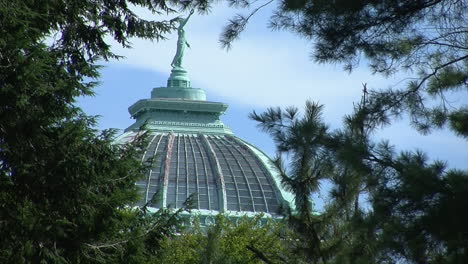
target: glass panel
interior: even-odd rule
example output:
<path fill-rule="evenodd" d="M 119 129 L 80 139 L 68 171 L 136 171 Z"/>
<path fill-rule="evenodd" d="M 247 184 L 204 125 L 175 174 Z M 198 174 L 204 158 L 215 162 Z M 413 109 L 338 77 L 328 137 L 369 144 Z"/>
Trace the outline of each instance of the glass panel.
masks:
<path fill-rule="evenodd" d="M 277 204 L 277 200 L 275 199 L 267 199 L 267 204 L 270 205 L 271 204 L 272 205 Z"/>
<path fill-rule="evenodd" d="M 264 171 L 259 167 L 255 166 L 254 168 L 253 166 L 253 171 L 259 173 Z"/>
<path fill-rule="evenodd" d="M 241 210 L 244 211 L 253 211 L 253 205 L 249 204 L 251 205 L 246 204 L 242 204 L 241 206 Z"/>
<path fill-rule="evenodd" d="M 254 198 L 254 203 L 257 204 L 264 204 L 265 203 L 263 198 Z"/>
<path fill-rule="evenodd" d="M 235 181 L 238 183 L 246 184 L 246 181 L 244 177 L 234 177 Z"/>
<path fill-rule="evenodd" d="M 179 176 L 177 182 L 178 182 L 180 186 L 186 186 L 186 178 L 187 177 Z"/>
<path fill-rule="evenodd" d="M 262 197 L 262 192 L 260 191 L 253 191 L 255 190 L 251 191 L 253 197 Z"/>
<path fill-rule="evenodd" d="M 249 163 L 247 161 L 243 160 L 243 157 L 241 157 L 239 161 L 239 163 L 243 168 L 247 168 L 249 167 Z"/>
<path fill-rule="evenodd" d="M 241 183 L 237 183 L 237 187 L 240 191 L 242 189 L 243 190 L 247 190 L 247 184 Z"/>
<path fill-rule="evenodd" d="M 180 200 L 182 201 L 178 201 L 177 204 L 177 208 L 179 208 L 183 206 L 184 201 Z"/>
<path fill-rule="evenodd" d="M 197 181 L 197 179 L 193 176 L 188 176 L 189 180 L 189 184 L 192 185 L 196 185 Z"/>
<path fill-rule="evenodd" d="M 158 180 L 159 179 L 159 175 L 152 175 L 150 178 L 151 181 L 154 182 Z"/>
<path fill-rule="evenodd" d="M 238 171 L 242 170 L 240 168 L 234 160 L 231 164 L 228 165 L 230 165 L 232 170 L 234 171 Z"/>
<path fill-rule="evenodd" d="M 267 179 L 265 178 L 260 178 L 259 177 L 260 183 L 269 185 L 269 183 Z"/>
<path fill-rule="evenodd" d="M 172 195 L 168 194 L 167 197 L 167 203 L 170 204 L 174 204 L 175 200 L 175 194 Z"/>
<path fill-rule="evenodd" d="M 236 189 L 234 184 L 232 183 L 226 183 L 225 186 L 226 184 L 226 189 Z"/>
<path fill-rule="evenodd" d="M 251 178 L 247 178 L 247 180 L 250 186 L 255 185 L 259 185 L 257 179 Z"/>
<path fill-rule="evenodd" d="M 233 171 L 233 173 L 231 173 L 235 176 L 242 177 L 244 177 L 244 173 L 243 175 L 242 171 Z"/>
<path fill-rule="evenodd" d="M 168 195 L 170 194 L 174 194 L 176 189 L 175 187 L 168 187 L 167 191 Z"/>
<path fill-rule="evenodd" d="M 208 202 L 206 201 L 199 201 L 198 204 L 199 208 L 202 209 L 209 209 L 208 206 Z"/>
<path fill-rule="evenodd" d="M 218 183 L 214 178 L 212 175 L 210 178 L 208 178 L 208 184 L 211 186 L 217 186 L 218 184 Z M 208 177 L 210 176 L 206 176 Z"/>
<path fill-rule="evenodd" d="M 234 181 L 232 177 L 225 177 L 224 179 L 225 183 L 233 183 Z"/>
<path fill-rule="evenodd" d="M 227 204 L 227 209 L 230 210 L 238 210 L 238 205 L 236 204 Z"/>
<path fill-rule="evenodd" d="M 274 213 L 278 213 L 279 209 L 279 206 L 277 205 L 269 205 L 269 212 Z"/>
<path fill-rule="evenodd" d="M 211 205 L 211 209 L 216 210 L 220 209 L 219 208 L 219 206 L 217 202 L 218 201 L 214 202 L 213 201 L 209 204 Z"/>
<path fill-rule="evenodd" d="M 236 194 L 238 193 L 234 190 L 226 190 L 226 194 L 232 196 L 238 195 Z"/>
<path fill-rule="evenodd" d="M 255 211 L 264 212 L 268 211 L 266 210 L 266 206 L 264 205 L 259 205 L 255 204 Z"/>
<path fill-rule="evenodd" d="M 240 197 L 241 204 L 252 204 L 252 202 L 251 198 L 248 198 Z"/>
<path fill-rule="evenodd" d="M 207 195 L 208 193 L 207 189 L 205 187 L 204 189 L 200 189 L 198 190 L 198 194 L 203 195 Z"/>
<path fill-rule="evenodd" d="M 239 190 L 239 195 L 241 196 L 245 196 L 250 197 L 250 192 L 245 190 L 241 190 L 240 192 Z"/>

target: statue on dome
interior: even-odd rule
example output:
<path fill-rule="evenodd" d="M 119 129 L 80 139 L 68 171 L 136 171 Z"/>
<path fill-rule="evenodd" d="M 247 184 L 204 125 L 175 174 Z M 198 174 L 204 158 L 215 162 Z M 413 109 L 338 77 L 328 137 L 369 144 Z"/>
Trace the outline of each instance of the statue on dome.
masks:
<path fill-rule="evenodd" d="M 187 18 L 184 18 L 186 19 L 180 17 L 176 19 L 179 23 L 178 30 L 178 35 L 177 48 L 176 53 L 171 64 L 173 68 L 179 67 L 177 68 L 182 68 L 182 60 L 184 55 L 185 47 L 186 46 L 190 48 L 190 46 L 185 37 L 185 32 L 184 27 L 193 13 L 195 13 L 194 12 L 193 8 Z"/>

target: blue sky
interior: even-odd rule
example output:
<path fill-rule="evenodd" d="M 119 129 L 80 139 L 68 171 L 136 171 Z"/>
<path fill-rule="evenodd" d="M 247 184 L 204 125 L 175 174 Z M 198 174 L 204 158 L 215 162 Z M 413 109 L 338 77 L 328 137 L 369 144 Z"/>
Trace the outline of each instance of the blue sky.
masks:
<path fill-rule="evenodd" d="M 267 27 L 268 8 L 254 17 L 246 30 L 228 53 L 221 49 L 218 40 L 222 28 L 228 19 L 237 12 L 218 5 L 209 16 L 194 15 L 186 26 L 186 36 L 192 48 L 186 50 L 186 56 L 183 63 L 189 74 L 193 87 L 206 89 L 208 100 L 228 103 L 230 107 L 221 119 L 240 137 L 252 143 L 271 155 L 274 153 L 274 145 L 267 135 L 259 131 L 247 116 L 252 110 L 261 111 L 270 106 L 287 106 L 294 105 L 301 108 L 307 98 L 325 104 L 324 116 L 327 123 L 336 128 L 340 127 L 343 115 L 351 112 L 353 101 L 358 101 L 361 95 L 362 84 L 366 82 L 369 89 L 384 88 L 398 84 L 404 76 L 400 75 L 387 78 L 377 75 L 372 75 L 364 64 L 351 74 L 343 71 L 341 65 L 319 65 L 310 60 L 310 44 L 305 40 L 289 32 L 271 32 Z M 114 45 L 115 52 L 127 58 L 106 63 L 102 73 L 101 84 L 96 90 L 96 97 L 79 98 L 79 104 L 89 115 L 101 115 L 99 129 L 114 128 L 124 129 L 133 123 L 126 109 L 139 99 L 149 98 L 152 88 L 165 85 L 171 69 L 170 63 L 175 52 L 177 35 L 168 35 L 168 41 L 154 42 L 137 39 L 132 40 L 133 49 L 123 49 Z M 468 142 L 447 131 L 436 131 L 427 136 L 423 136 L 410 127 L 406 120 L 399 120 L 391 126 L 381 131 L 376 137 L 387 139 L 400 150 L 412 150 L 419 149 L 428 153 L 432 159 L 448 160 L 449 167 L 468 168 Z M 140 9 L 136 12 L 145 18 L 160 19 Z M 466 103 L 467 94 L 458 99 L 454 99 L 454 104 Z"/>

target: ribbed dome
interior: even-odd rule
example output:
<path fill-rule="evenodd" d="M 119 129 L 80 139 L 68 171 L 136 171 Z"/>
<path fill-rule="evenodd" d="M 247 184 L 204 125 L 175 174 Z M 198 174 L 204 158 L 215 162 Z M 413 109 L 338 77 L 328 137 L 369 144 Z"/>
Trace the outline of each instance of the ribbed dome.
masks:
<path fill-rule="evenodd" d="M 141 193 L 140 205 L 148 203 L 155 208 L 180 208 L 189 196 L 194 195 L 196 203 L 194 212 L 205 217 L 205 222 L 212 215 L 222 212 L 233 216 L 247 214 L 265 213 L 272 216 L 276 215 L 281 205 L 292 206 L 292 195 L 281 188 L 279 177 L 265 154 L 250 144 L 234 136 L 232 132 L 219 118 L 227 109 L 227 105 L 222 103 L 206 101 L 205 92 L 201 89 L 190 87 L 190 83 L 173 82 L 174 68 L 168 87 L 154 88 L 149 99 L 142 99 L 129 107 L 129 112 L 136 121 L 116 141 L 122 143 L 133 140 L 143 125 L 150 133 L 150 140 L 142 160 L 152 160 L 151 168 L 145 178 L 136 183 Z"/>
<path fill-rule="evenodd" d="M 140 206 L 155 199 L 159 203 L 150 205 L 158 208 L 163 207 L 181 208 L 185 200 L 192 194 L 197 202 L 195 208 L 201 210 L 228 212 L 260 212 L 272 214 L 276 214 L 279 205 L 285 202 L 270 169 L 269 165 L 264 163 L 269 159 L 257 149 L 243 141 L 231 135 L 214 135 L 171 133 L 155 132 L 151 134 L 150 142 L 144 155 L 144 160 L 153 159 L 152 168 L 144 179 L 137 182 L 142 198 Z M 122 140 L 127 141 L 134 137 L 137 132 L 126 132 Z"/>

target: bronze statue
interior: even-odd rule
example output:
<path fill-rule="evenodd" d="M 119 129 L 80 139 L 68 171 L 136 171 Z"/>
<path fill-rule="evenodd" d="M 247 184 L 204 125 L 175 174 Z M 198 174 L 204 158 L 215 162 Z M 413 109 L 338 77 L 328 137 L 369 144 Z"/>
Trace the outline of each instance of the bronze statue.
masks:
<path fill-rule="evenodd" d="M 173 68 L 177 67 L 182 68 L 182 61 L 184 54 L 185 46 L 190 47 L 189 43 L 186 40 L 184 27 L 188 21 L 190 17 L 194 12 L 193 8 L 187 18 L 186 19 L 180 17 L 176 19 L 179 23 L 178 31 L 178 35 L 177 48 L 176 53 L 171 64 Z"/>

